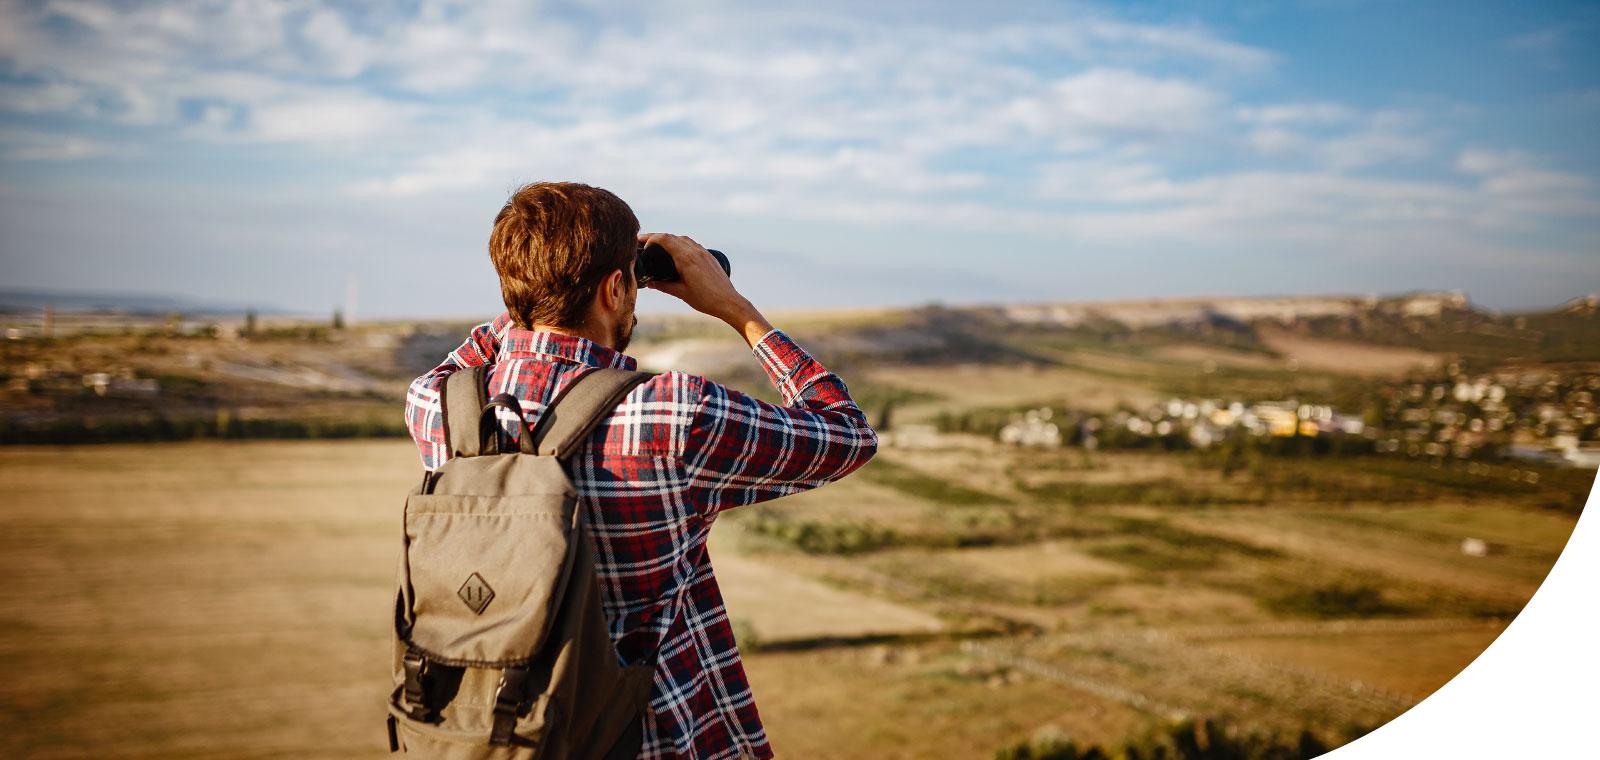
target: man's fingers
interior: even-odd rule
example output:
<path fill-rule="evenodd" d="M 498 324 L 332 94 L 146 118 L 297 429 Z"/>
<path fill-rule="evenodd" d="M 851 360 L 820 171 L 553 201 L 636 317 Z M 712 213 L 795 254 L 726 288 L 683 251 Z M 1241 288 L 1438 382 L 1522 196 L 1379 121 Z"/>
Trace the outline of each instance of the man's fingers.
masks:
<path fill-rule="evenodd" d="M 681 272 L 684 267 L 697 268 L 707 263 L 711 256 L 707 250 L 690 237 L 666 233 L 641 233 L 637 236 L 642 245 L 658 245 L 666 251 Z"/>
<path fill-rule="evenodd" d="M 680 299 L 684 298 L 685 294 L 684 285 L 680 282 L 650 282 L 645 285 L 646 288 L 655 290 Z"/>

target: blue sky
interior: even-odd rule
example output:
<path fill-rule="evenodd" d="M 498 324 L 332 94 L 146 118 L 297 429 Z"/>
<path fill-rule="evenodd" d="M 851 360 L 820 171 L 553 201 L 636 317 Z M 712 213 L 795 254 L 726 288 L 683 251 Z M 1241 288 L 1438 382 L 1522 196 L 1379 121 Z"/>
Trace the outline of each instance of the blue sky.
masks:
<path fill-rule="evenodd" d="M 489 222 L 508 192 L 523 181 L 567 178 L 611 188 L 632 204 L 647 229 L 685 233 L 732 255 L 736 279 L 759 305 L 781 308 L 1252 294 L 1366 293 L 1461 288 L 1485 306 L 1513 309 L 1553 305 L 1600 288 L 1600 7 L 1578 3 L 1401 3 L 1355 0 L 1289 2 L 959 3 L 797 4 L 786 9 L 701 2 L 635 5 L 504 2 L 321 3 L 316 0 L 176 2 L 0 1 L 0 248 L 6 288 L 157 293 L 326 313 L 356 286 L 361 317 L 482 316 L 500 307 L 485 248 Z M 640 308 L 669 309 L 665 296 L 648 293 Z"/>

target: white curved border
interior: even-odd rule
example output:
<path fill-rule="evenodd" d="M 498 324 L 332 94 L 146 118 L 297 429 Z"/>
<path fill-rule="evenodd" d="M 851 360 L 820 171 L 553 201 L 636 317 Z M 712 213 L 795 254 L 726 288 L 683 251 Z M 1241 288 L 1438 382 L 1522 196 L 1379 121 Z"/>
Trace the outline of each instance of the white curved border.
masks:
<path fill-rule="evenodd" d="M 1408 758 L 1513 758 L 1593 756 L 1594 724 L 1600 720 L 1600 524 L 1600 490 L 1592 484 L 1588 501 L 1563 552 L 1529 603 L 1490 646 L 1449 683 L 1402 715 L 1362 738 L 1325 756 L 1337 760 Z"/>

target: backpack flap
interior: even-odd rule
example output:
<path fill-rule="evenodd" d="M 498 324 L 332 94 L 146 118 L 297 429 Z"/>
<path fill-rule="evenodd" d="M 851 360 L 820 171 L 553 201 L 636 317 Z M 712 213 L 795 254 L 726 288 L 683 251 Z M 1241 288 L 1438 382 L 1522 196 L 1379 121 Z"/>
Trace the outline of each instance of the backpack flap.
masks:
<path fill-rule="evenodd" d="M 501 667 L 528 661 L 538 653 L 562 597 L 577 540 L 577 498 L 555 458 L 522 456 L 465 457 L 446 462 L 431 493 L 414 493 L 406 500 L 404 573 L 410 590 L 410 614 L 403 617 L 402 639 L 437 663 L 462 666 Z"/>

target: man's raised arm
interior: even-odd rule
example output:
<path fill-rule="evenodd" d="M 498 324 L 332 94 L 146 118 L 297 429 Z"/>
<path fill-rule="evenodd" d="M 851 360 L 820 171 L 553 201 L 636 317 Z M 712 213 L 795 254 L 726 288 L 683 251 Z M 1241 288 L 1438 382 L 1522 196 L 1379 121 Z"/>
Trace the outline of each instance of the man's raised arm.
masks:
<path fill-rule="evenodd" d="M 867 462 L 876 453 L 877 439 L 864 414 L 849 395 L 845 384 L 780 331 L 771 330 L 752 347 L 772 382 L 783 396 L 786 406 L 771 404 L 707 380 L 685 444 L 684 462 L 700 508 L 709 516 L 723 509 L 755 503 L 814 488 L 846 476 Z"/>
<path fill-rule="evenodd" d="M 405 417 L 410 432 L 418 447 L 424 468 L 430 470 L 436 469 L 448 458 L 449 448 L 446 440 L 440 403 L 440 392 L 448 376 L 459 369 L 492 363 L 497 355 L 501 341 L 512 321 L 508 313 L 502 314 L 493 320 L 476 326 L 461 346 L 448 354 L 439 366 L 412 381 L 407 393 Z"/>
<path fill-rule="evenodd" d="M 756 307 L 736 291 L 726 274 L 705 249 L 686 237 L 658 234 L 640 235 L 641 242 L 659 244 L 672 255 L 681 277 L 677 282 L 653 283 L 649 286 L 680 298 L 696 310 L 721 319 L 746 339 L 786 405 L 769 404 L 713 382 L 705 382 L 684 449 L 684 462 L 700 507 L 709 515 L 729 507 L 746 505 L 813 488 L 843 477 L 869 460 L 876 453 L 877 437 L 841 379 L 769 323 Z"/>

